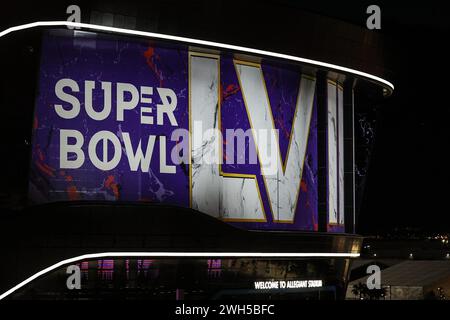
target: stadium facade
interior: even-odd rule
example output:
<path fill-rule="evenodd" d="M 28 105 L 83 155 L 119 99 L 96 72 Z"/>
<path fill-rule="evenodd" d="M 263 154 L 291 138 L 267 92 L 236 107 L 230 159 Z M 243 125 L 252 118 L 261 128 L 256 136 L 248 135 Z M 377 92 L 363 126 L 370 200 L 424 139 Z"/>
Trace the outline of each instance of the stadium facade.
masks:
<path fill-rule="evenodd" d="M 351 259 L 359 256 L 362 238 L 355 234 L 355 175 L 354 118 L 356 94 L 381 97 L 394 91 L 392 84 L 376 75 L 328 61 L 222 43 L 94 24 L 53 21 L 25 25 L 3 32 L 0 41 L 6 44 L 1 54 L 12 58 L 17 52 L 15 40 L 32 39 L 32 68 L 27 70 L 35 85 L 25 95 L 32 96 L 33 104 L 25 109 L 30 125 L 28 155 L 26 205 L 10 210 L 2 219 L 2 248 L 6 262 L 1 265 L 0 297 L 7 299 L 184 299 L 217 298 L 336 299 L 344 297 Z M 73 289 L 67 286 L 68 269 L 81 271 L 81 287 Z"/>

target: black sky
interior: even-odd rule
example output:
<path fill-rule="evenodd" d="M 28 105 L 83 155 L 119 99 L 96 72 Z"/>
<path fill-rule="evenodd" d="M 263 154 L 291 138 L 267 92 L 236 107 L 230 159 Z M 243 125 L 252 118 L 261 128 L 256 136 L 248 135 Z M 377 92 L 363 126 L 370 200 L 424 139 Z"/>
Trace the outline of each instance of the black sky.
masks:
<path fill-rule="evenodd" d="M 386 59 L 393 72 L 393 81 L 396 87 L 394 95 L 376 108 L 376 133 L 360 215 L 359 232 L 366 233 L 374 233 L 388 231 L 395 227 L 416 227 L 428 231 L 450 231 L 450 211 L 448 207 L 450 171 L 450 154 L 447 150 L 450 145 L 449 123 L 450 111 L 449 99 L 450 47 L 448 43 L 450 35 L 449 5 L 442 2 L 428 1 L 417 3 L 379 3 L 382 10 L 382 32 L 387 38 Z M 358 24 L 358 15 L 354 7 L 349 6 L 347 11 L 340 11 L 341 16 Z"/>
<path fill-rule="evenodd" d="M 392 81 L 396 88 L 393 95 L 375 107 L 375 137 L 364 191 L 359 214 L 358 232 L 364 234 L 384 233 L 399 228 L 413 227 L 425 231 L 437 231 L 450 232 L 449 186 L 450 174 L 450 128 L 448 121 L 450 117 L 450 84 L 448 80 L 450 73 L 450 20 L 448 16 L 450 9 L 450 3 L 432 0 L 423 2 L 409 1 L 348 1 L 344 2 L 328 1 L 288 1 L 308 10 L 365 27 L 366 19 L 365 9 L 371 4 L 377 4 L 381 7 L 382 29 L 378 31 L 384 35 L 386 40 L 385 55 L 386 62 L 392 74 Z"/>

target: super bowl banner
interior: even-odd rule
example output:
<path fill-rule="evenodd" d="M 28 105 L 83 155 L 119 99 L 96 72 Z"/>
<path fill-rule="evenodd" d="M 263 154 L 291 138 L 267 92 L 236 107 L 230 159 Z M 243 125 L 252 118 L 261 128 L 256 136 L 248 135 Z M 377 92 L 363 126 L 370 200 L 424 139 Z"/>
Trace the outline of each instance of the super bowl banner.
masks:
<path fill-rule="evenodd" d="M 315 78 L 302 73 L 298 67 L 264 60 L 249 61 L 229 53 L 202 52 L 184 45 L 169 45 L 154 41 L 105 36 L 84 32 L 52 31 L 45 34 L 42 45 L 39 85 L 33 125 L 33 142 L 29 194 L 34 203 L 92 200 L 161 203 L 191 208 L 244 228 L 274 230 L 278 229 L 317 230 L 317 115 Z"/>

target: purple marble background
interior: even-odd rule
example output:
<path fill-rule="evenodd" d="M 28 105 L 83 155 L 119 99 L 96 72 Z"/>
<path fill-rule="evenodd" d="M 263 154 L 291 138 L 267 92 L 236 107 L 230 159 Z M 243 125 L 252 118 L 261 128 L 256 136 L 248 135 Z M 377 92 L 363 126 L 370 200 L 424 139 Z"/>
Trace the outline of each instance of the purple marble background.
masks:
<path fill-rule="evenodd" d="M 140 201 L 166 203 L 189 208 L 189 170 L 186 164 L 177 165 L 175 174 L 159 174 L 159 143 L 157 139 L 149 173 L 131 172 L 125 154 L 116 169 L 107 172 L 99 170 L 92 165 L 87 156 L 87 144 L 92 135 L 101 130 L 107 130 L 119 135 L 121 131 L 130 133 L 131 140 L 135 149 L 140 138 L 145 146 L 149 135 L 166 136 L 168 151 L 176 144 L 170 141 L 171 132 L 176 128 L 169 124 L 161 126 L 141 125 L 139 119 L 139 108 L 125 113 L 125 122 L 116 122 L 114 84 L 118 82 L 131 83 L 137 87 L 144 86 L 171 88 L 176 93 L 178 100 L 175 116 L 180 128 L 188 129 L 188 52 L 186 46 L 166 47 L 150 41 L 98 37 L 94 34 L 83 37 L 69 37 L 50 32 L 43 39 L 38 93 L 36 101 L 33 129 L 33 142 L 29 191 L 30 200 L 37 203 L 72 200 Z M 294 223 L 274 223 L 260 170 L 259 164 L 223 164 L 222 172 L 256 174 L 267 218 L 266 223 L 230 223 L 246 229 L 318 231 L 317 182 L 317 108 L 315 99 L 296 215 Z M 280 146 L 283 162 L 286 156 L 298 92 L 300 77 L 299 71 L 284 65 L 276 65 L 263 62 L 262 68 L 276 127 L 280 132 Z M 103 106 L 103 91 L 98 89 L 100 80 L 113 82 L 112 113 L 105 121 L 94 121 L 87 116 L 84 110 L 84 94 L 76 94 L 82 103 L 80 115 L 72 120 L 61 119 L 54 111 L 54 103 L 61 103 L 54 93 L 55 83 L 62 78 L 75 79 L 82 90 L 85 80 L 97 81 L 93 99 L 93 106 Z M 240 128 L 244 130 L 250 128 L 231 55 L 222 54 L 221 59 L 221 122 L 224 134 L 226 128 Z M 83 148 L 87 159 L 79 170 L 59 170 L 59 129 L 77 129 L 86 137 Z M 154 91 L 153 104 L 160 103 L 158 96 Z M 248 149 L 254 146 L 252 140 L 246 145 L 248 161 Z M 226 142 L 224 135 L 224 151 Z"/>
<path fill-rule="evenodd" d="M 33 131 L 32 172 L 30 188 L 31 199 L 40 202 L 67 200 L 110 200 L 159 202 L 185 206 L 189 205 L 189 183 L 187 166 L 177 166 L 175 174 L 159 174 L 159 142 L 157 138 L 149 172 L 143 173 L 130 171 L 127 158 L 124 153 L 120 162 L 115 169 L 105 172 L 94 167 L 88 158 L 87 145 L 93 134 L 101 130 L 108 130 L 118 135 L 122 132 L 129 132 L 134 149 L 140 138 L 145 147 L 149 134 L 166 137 L 167 150 L 171 150 L 175 143 L 170 140 L 170 133 L 178 127 L 173 127 L 167 122 L 164 126 L 150 125 L 140 125 L 139 108 L 125 112 L 124 122 L 116 122 L 116 110 L 115 83 L 120 82 L 131 83 L 137 87 L 144 86 L 171 88 L 177 94 L 178 104 L 175 114 L 179 127 L 188 129 L 187 70 L 187 51 L 183 49 L 167 49 L 155 46 L 147 41 L 132 41 L 101 39 L 83 39 L 59 36 L 50 33 L 43 38 L 39 86 L 39 93 L 36 104 Z M 75 93 L 81 103 L 81 112 L 74 120 L 61 119 L 54 110 L 54 103 L 60 103 L 54 92 L 56 82 L 64 77 L 75 80 L 83 91 L 85 80 L 96 80 L 96 88 L 93 94 L 93 106 L 103 106 L 103 90 L 97 90 L 100 86 L 99 80 L 113 82 L 112 107 L 111 115 L 103 121 L 93 121 L 84 110 L 84 95 Z M 86 158 L 83 167 L 75 170 L 59 170 L 59 129 L 77 129 L 84 135 L 85 141 L 83 148 Z M 160 103 L 159 96 L 153 92 L 153 104 Z M 108 150 L 112 153 L 113 147 Z"/>

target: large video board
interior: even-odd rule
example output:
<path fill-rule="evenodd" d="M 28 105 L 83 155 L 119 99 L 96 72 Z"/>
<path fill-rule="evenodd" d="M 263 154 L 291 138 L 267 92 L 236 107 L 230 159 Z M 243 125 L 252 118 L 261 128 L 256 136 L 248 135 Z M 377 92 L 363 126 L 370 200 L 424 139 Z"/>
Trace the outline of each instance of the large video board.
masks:
<path fill-rule="evenodd" d="M 48 31 L 42 41 L 39 86 L 35 109 L 29 196 L 34 203 L 87 200 L 121 201 L 161 203 L 191 208 L 244 228 L 272 230 L 318 230 L 317 170 L 317 115 L 316 78 L 301 72 L 300 67 L 267 60 L 257 60 L 239 56 L 229 52 L 217 52 L 141 39 L 106 36 L 86 32 Z"/>

